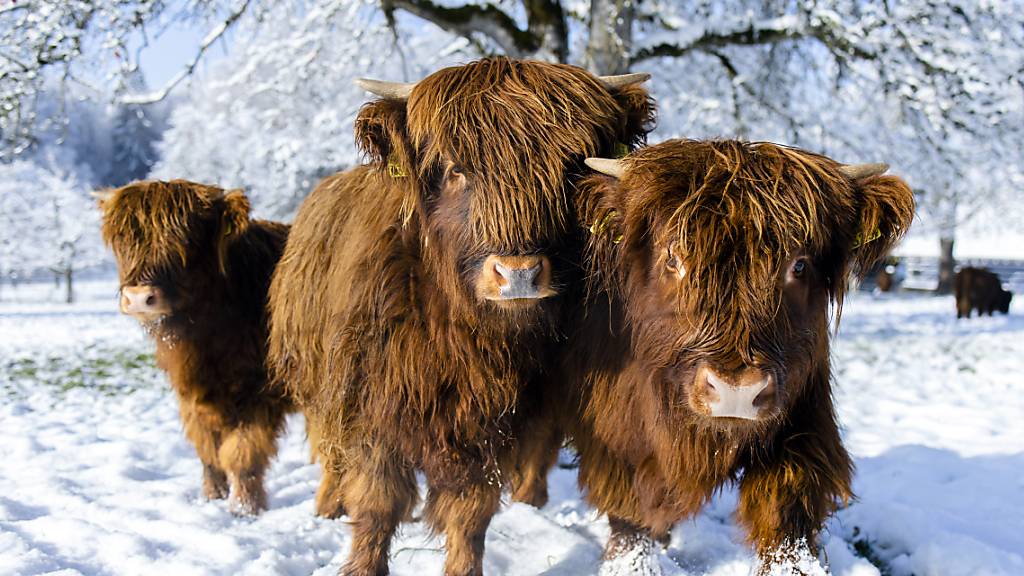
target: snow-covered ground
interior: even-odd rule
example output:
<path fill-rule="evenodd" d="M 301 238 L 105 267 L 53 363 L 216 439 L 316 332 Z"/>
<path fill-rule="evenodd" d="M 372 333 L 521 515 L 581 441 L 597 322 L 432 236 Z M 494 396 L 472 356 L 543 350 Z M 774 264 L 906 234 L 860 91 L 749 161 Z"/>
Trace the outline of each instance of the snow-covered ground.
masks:
<path fill-rule="evenodd" d="M 344 520 L 326 521 L 311 515 L 319 470 L 308 463 L 301 419 L 292 419 L 279 456 L 269 474 L 270 511 L 255 519 L 234 518 L 224 502 L 204 502 L 199 492 L 200 464 L 180 431 L 175 400 L 161 373 L 153 369 L 150 347 L 139 327 L 116 313 L 113 284 L 100 282 L 81 286 L 82 302 L 72 306 L 50 303 L 27 287 L 14 294 L 22 303 L 0 302 L 0 574 L 334 574 L 346 556 L 351 534 Z M 859 293 L 847 301 L 834 351 L 838 385 L 836 393 L 847 444 L 857 459 L 856 501 L 829 521 L 823 540 L 832 572 L 837 575 L 1024 575 L 1024 309 L 1016 303 L 1010 316 L 956 322 L 952 299 L 921 296 L 878 298 Z M 510 504 L 495 518 L 487 537 L 486 571 L 493 575 L 584 575 L 596 572 L 608 524 L 581 503 L 571 469 L 552 472 L 552 499 L 544 510 Z M 736 492 L 728 489 L 700 516 L 675 528 L 664 562 L 671 574 L 748 575 L 754 562 L 731 518 Z M 420 523 L 404 526 L 392 552 L 392 572 L 399 575 L 441 574 L 441 541 L 431 538 Z"/>

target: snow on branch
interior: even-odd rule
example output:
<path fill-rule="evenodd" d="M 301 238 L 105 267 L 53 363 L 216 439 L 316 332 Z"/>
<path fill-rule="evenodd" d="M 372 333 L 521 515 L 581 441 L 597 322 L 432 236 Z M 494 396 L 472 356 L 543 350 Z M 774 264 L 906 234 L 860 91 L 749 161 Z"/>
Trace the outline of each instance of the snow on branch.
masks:
<path fill-rule="evenodd" d="M 9 4 L 0 7 L 0 14 L 17 11 L 19 10 L 23 10 L 33 7 L 31 2 L 20 1 L 22 2 L 12 2 Z"/>
<path fill-rule="evenodd" d="M 382 0 L 382 8 L 389 13 L 398 8 L 430 22 L 447 31 L 470 39 L 473 33 L 482 34 L 495 42 L 506 55 L 516 58 L 530 57 L 540 46 L 540 41 L 533 33 L 520 29 L 513 18 L 493 4 L 468 4 L 457 7 L 442 6 L 429 0 Z"/>
<path fill-rule="evenodd" d="M 229 14 L 225 20 L 213 28 L 206 36 L 200 44 L 198 49 L 192 60 L 160 89 L 146 94 L 128 94 L 117 99 L 120 104 L 137 105 L 152 104 L 164 100 L 177 85 L 192 74 L 209 48 L 227 32 L 245 13 L 251 3 L 251 0 L 244 0 L 236 9 Z"/>
<path fill-rule="evenodd" d="M 635 53 L 632 58 L 633 63 L 660 57 L 679 57 L 694 51 L 707 51 L 727 46 L 746 45 L 762 45 L 807 38 L 817 39 L 838 56 L 853 56 L 863 59 L 874 59 L 875 54 L 858 46 L 854 42 L 838 33 L 837 29 L 823 20 L 810 24 L 792 15 L 756 22 L 752 22 L 745 26 L 726 31 L 706 30 L 688 42 L 675 44 L 665 42 L 642 48 Z"/>

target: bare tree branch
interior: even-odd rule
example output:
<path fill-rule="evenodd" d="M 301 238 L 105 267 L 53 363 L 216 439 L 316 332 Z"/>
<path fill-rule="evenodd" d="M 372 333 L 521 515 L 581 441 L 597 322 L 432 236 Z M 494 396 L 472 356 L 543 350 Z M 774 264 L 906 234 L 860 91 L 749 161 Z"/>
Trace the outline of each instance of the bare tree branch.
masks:
<path fill-rule="evenodd" d="M 567 62 L 569 57 L 568 32 L 568 26 L 565 13 L 560 0 L 524 0 L 528 22 L 528 31 L 537 39 L 542 49 L 546 47 L 559 62 Z"/>
<path fill-rule="evenodd" d="M 531 57 L 541 46 L 541 40 L 531 32 L 520 29 L 513 18 L 496 6 L 491 4 L 476 5 L 472 4 L 456 7 L 447 7 L 436 4 L 430 0 L 382 0 L 383 9 L 389 13 L 396 9 L 403 10 L 430 22 L 447 31 L 470 39 L 474 33 L 482 34 L 495 42 L 506 55 L 516 58 Z"/>
<path fill-rule="evenodd" d="M 746 124 L 742 115 L 742 111 L 739 101 L 739 73 L 736 67 L 728 57 L 720 51 L 710 49 L 709 54 L 716 58 L 724 69 L 729 80 L 733 112 L 733 117 L 737 127 L 736 132 L 737 136 L 741 138 L 747 138 L 747 133 Z"/>
<path fill-rule="evenodd" d="M 834 28 L 821 21 L 811 26 L 801 22 L 796 25 L 788 18 L 777 18 L 761 22 L 752 22 L 748 26 L 727 32 L 709 31 L 686 44 L 677 44 L 663 43 L 641 49 L 632 56 L 632 63 L 659 57 L 678 57 L 694 51 L 708 51 L 726 46 L 747 45 L 764 45 L 800 39 L 815 38 L 839 56 L 850 56 L 870 60 L 875 58 L 875 54 L 858 46 L 838 33 Z"/>
<path fill-rule="evenodd" d="M 225 20 L 213 28 L 201 42 L 198 50 L 190 62 L 159 90 L 145 94 L 130 94 L 122 96 L 117 99 L 119 103 L 137 105 L 155 103 L 164 100 L 178 84 L 193 73 L 198 64 L 210 47 L 226 33 L 245 13 L 251 3 L 251 0 L 244 0 L 236 9 L 229 14 Z"/>

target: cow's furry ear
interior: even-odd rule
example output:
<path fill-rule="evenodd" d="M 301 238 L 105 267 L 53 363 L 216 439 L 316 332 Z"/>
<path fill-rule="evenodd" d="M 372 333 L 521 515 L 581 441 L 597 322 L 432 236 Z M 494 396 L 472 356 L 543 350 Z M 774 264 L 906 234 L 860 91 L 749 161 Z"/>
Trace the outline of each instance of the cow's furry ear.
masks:
<path fill-rule="evenodd" d="M 915 204 L 912 190 L 902 179 L 889 175 L 878 175 L 852 182 L 859 199 L 858 211 L 859 215 L 858 229 L 854 238 L 851 255 L 852 259 L 852 270 L 858 277 L 862 277 L 887 255 L 902 238 L 911 225 L 915 209 Z"/>
<path fill-rule="evenodd" d="M 585 238 L 584 247 L 585 268 L 592 272 L 587 274 L 586 287 L 588 296 L 602 292 L 613 291 L 620 285 L 619 278 L 622 271 L 618 261 L 623 234 L 626 208 L 621 183 L 617 178 L 599 173 L 593 173 L 581 179 L 577 184 L 576 209 Z"/>
<path fill-rule="evenodd" d="M 576 207 L 581 223 L 589 236 L 593 237 L 591 244 L 616 244 L 621 240 L 623 219 L 625 208 L 620 182 L 617 178 L 598 173 L 583 178 L 578 184 Z"/>
<path fill-rule="evenodd" d="M 358 146 L 369 158 L 371 162 L 388 171 L 397 177 L 409 174 L 412 170 L 412 156 L 406 130 L 406 101 L 391 99 L 381 99 L 364 104 L 355 121 L 355 138 Z"/>
<path fill-rule="evenodd" d="M 226 193 L 221 200 L 223 207 L 221 214 L 219 231 L 217 241 L 217 255 L 219 268 L 222 274 L 228 274 L 228 251 L 231 243 L 245 233 L 250 223 L 250 201 L 241 189 L 235 189 Z"/>
<path fill-rule="evenodd" d="M 654 128 L 656 121 L 656 104 L 645 87 L 640 83 L 629 85 L 617 90 L 613 91 L 612 95 L 623 110 L 624 114 L 619 136 L 620 141 L 631 150 L 645 143 L 647 135 Z"/>

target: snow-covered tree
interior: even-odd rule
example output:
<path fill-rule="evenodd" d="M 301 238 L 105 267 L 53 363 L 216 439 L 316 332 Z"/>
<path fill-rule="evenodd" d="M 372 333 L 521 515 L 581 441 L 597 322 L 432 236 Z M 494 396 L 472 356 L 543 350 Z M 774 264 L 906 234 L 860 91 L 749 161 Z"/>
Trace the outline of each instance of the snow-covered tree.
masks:
<path fill-rule="evenodd" d="M 73 281 L 75 272 L 103 262 L 105 254 L 100 237 L 98 211 L 79 175 L 89 172 L 86 168 L 75 166 L 73 156 L 62 154 L 51 148 L 36 161 L 20 160 L 0 164 L 0 270 L 6 276 L 31 276 L 48 270 L 64 281 L 66 302 L 71 302 L 74 296 Z"/>
<path fill-rule="evenodd" d="M 321 174 L 351 162 L 350 139 L 345 136 L 360 96 L 348 83 L 357 74 L 408 80 L 448 61 L 495 53 L 576 63 L 603 74 L 642 69 L 656 73 L 652 86 L 661 110 L 660 135 L 727 136 L 779 140 L 853 160 L 887 160 L 920 191 L 922 212 L 951 247 L 955 232 L 979 212 L 969 207 L 999 201 L 1005 211 L 1016 206 L 1012 167 L 1021 165 L 1024 47 L 1024 11 L 1018 1 L 754 0 L 447 0 L 306 0 L 284 3 L 261 0 L 109 0 L 66 2 L 51 0 L 0 1 L 0 37 L 15 50 L 0 55 L 0 96 L 5 114 L 0 121 L 5 140 L 17 142 L 36 83 L 46 70 L 57 70 L 68 83 L 98 54 L 110 56 L 116 98 L 126 103 L 158 102 L 193 74 L 204 54 L 221 38 L 232 37 L 231 55 L 200 81 L 176 116 L 163 148 L 168 157 L 157 173 L 167 174 L 185 167 L 197 178 L 263 187 L 257 194 L 274 213 L 286 213 L 302 190 Z M 179 74 L 153 91 L 133 92 L 124 81 L 138 64 L 131 47 L 135 37 L 179 15 L 209 30 Z M 91 38 L 102 48 L 91 51 L 80 47 Z M 253 134 L 259 130 L 268 136 L 262 144 Z"/>
<path fill-rule="evenodd" d="M 159 103 L 148 105 L 117 103 L 110 113 L 110 138 L 112 147 L 108 169 L 104 175 L 102 184 L 110 186 L 120 186 L 132 181 L 145 178 L 151 171 L 157 160 L 156 144 L 160 139 L 165 128 L 165 107 Z M 141 72 L 137 71 L 129 79 L 129 84 L 136 90 L 141 91 L 145 89 L 146 84 Z"/>
<path fill-rule="evenodd" d="M 441 33 L 404 36 L 404 21 L 393 31 L 372 3 L 351 2 L 313 8 L 300 14 L 283 7 L 262 22 L 245 23 L 229 56 L 215 64 L 207 74 L 172 111 L 169 128 L 160 147 L 161 159 L 152 176 L 162 178 L 178 177 L 247 189 L 258 211 L 268 217 L 287 218 L 320 178 L 358 162 L 352 131 L 354 117 L 367 96 L 351 82 L 373 70 L 393 79 L 417 79 L 441 64 L 472 57 L 467 42 Z"/>
<path fill-rule="evenodd" d="M 148 45 L 150 34 L 161 30 L 172 21 L 193 21 L 202 26 L 217 20 L 222 32 L 243 14 L 260 12 L 256 2 L 245 1 L 238 3 L 225 0 L 0 0 L 0 149 L 0 160 L 16 155 L 35 142 L 36 135 L 49 116 L 38 113 L 38 95 L 46 91 L 54 80 L 64 87 L 86 90 L 97 100 L 117 95 L 124 103 L 142 104 L 167 97 L 167 90 L 158 98 L 140 99 L 133 92 L 132 79 L 139 69 L 138 53 Z M 204 46 L 198 49 L 192 67 L 221 34 L 214 34 Z M 190 72 L 179 75 L 178 82 Z"/>

